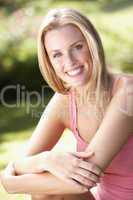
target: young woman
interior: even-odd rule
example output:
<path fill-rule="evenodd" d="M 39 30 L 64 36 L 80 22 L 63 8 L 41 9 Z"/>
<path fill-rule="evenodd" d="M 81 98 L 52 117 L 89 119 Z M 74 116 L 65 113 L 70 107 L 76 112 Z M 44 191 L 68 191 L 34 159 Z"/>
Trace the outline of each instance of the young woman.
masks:
<path fill-rule="evenodd" d="M 76 10 L 66 8 L 51 10 L 44 20 L 40 28 L 38 36 L 38 57 L 40 69 L 42 74 L 49 85 L 55 92 L 43 114 L 29 142 L 26 156 L 10 164 L 1 175 L 2 182 L 6 190 L 11 193 L 26 193 L 31 194 L 33 200 L 59 199 L 72 200 L 95 200 L 131 200 L 133 197 L 133 161 L 132 157 L 133 139 L 133 76 L 129 75 L 109 73 L 105 62 L 104 52 L 100 38 L 94 27 L 88 19 Z M 77 152 L 59 153 L 51 151 L 52 147 L 56 144 L 65 128 L 68 128 L 72 130 L 77 140 Z M 89 189 L 96 185 L 98 182 L 96 193 L 92 195 Z M 104 176 L 101 174 L 104 170 Z"/>

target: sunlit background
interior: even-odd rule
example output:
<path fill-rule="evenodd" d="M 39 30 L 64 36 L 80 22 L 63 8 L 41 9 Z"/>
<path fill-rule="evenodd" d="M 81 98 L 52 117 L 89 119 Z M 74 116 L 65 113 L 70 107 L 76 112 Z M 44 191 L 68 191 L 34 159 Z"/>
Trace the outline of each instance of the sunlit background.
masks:
<path fill-rule="evenodd" d="M 77 9 L 89 17 L 89 18 L 95 26 L 101 37 L 104 47 L 108 66 L 113 69 L 117 73 L 122 72 L 133 73 L 133 12 L 133 0 L 72 0 L 28 0 L 30 1 L 22 0 L 0 0 L 0 171 L 4 168 L 9 161 L 19 157 L 23 152 L 26 146 L 26 142 L 31 135 L 41 115 L 53 93 L 51 89 L 47 87 L 39 71 L 37 58 L 36 39 L 39 26 L 43 17 L 49 9 L 57 7 L 69 7 Z M 69 130 L 66 130 L 56 148 L 58 150 L 70 151 L 75 149 L 75 141 L 73 136 Z M 0 200 L 25 200 L 25 195 L 8 195 L 0 185 Z"/>

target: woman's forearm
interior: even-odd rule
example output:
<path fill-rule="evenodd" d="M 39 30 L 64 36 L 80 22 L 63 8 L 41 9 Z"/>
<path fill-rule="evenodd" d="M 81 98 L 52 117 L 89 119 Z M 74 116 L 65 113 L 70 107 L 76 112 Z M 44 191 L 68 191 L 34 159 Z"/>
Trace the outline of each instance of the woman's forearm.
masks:
<path fill-rule="evenodd" d="M 45 151 L 45 152 L 40 153 L 36 155 L 30 156 L 26 156 L 20 159 L 15 161 L 14 163 L 14 167 L 15 169 L 16 175 L 20 175 L 32 173 L 37 173 L 45 171 L 46 169 L 45 164 L 46 166 L 47 161 L 47 157 L 49 153 L 49 151 Z"/>
<path fill-rule="evenodd" d="M 45 194 L 49 195 L 64 194 L 78 194 L 88 192 L 84 188 L 75 184 L 69 183 L 67 183 L 59 179 L 48 172 L 44 173 L 38 174 L 28 174 L 16 176 L 8 176 L 3 178 L 2 182 L 4 187 L 8 193 L 22 193 L 34 195 L 35 194 Z"/>

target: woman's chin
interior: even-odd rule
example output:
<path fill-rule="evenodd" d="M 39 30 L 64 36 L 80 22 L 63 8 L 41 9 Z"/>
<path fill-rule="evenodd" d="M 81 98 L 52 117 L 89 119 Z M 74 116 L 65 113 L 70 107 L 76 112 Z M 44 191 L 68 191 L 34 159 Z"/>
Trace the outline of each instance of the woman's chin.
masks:
<path fill-rule="evenodd" d="M 71 86 L 75 88 L 81 88 L 85 86 L 86 86 L 89 81 L 87 80 L 85 81 L 84 79 L 84 81 L 73 83 Z"/>

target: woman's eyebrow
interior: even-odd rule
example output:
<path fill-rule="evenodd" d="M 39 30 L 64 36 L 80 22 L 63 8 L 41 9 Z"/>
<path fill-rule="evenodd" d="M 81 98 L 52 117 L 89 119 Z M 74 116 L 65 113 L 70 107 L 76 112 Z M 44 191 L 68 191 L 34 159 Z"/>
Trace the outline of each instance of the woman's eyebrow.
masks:
<path fill-rule="evenodd" d="M 71 44 L 70 46 L 74 46 L 76 44 L 80 42 L 84 42 L 83 38 L 82 40 L 79 40 Z"/>
<path fill-rule="evenodd" d="M 70 48 L 71 47 L 80 42 L 84 42 L 83 38 L 82 40 L 75 41 L 74 43 L 70 44 Z M 62 49 L 54 49 L 50 51 L 50 53 L 54 52 L 58 52 Z"/>

